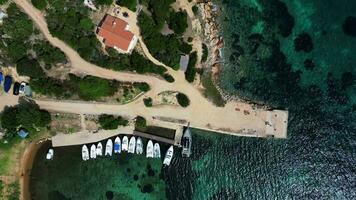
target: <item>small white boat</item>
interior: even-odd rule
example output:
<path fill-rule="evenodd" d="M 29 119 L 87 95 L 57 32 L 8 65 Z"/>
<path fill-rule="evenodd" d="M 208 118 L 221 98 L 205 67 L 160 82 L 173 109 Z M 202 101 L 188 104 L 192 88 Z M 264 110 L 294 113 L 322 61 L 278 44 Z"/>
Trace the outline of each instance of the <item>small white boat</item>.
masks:
<path fill-rule="evenodd" d="M 122 142 L 122 151 L 128 151 L 128 137 L 126 136 L 124 136 Z"/>
<path fill-rule="evenodd" d="M 139 137 L 138 136 L 136 143 L 136 153 L 138 154 L 142 154 L 143 152 L 143 146 L 142 139 Z"/>
<path fill-rule="evenodd" d="M 95 159 L 96 157 L 96 148 L 95 144 L 92 144 L 90 150 L 90 157 L 91 159 Z"/>
<path fill-rule="evenodd" d="M 153 157 L 156 158 L 160 158 L 161 156 L 160 146 L 159 143 L 155 143 L 154 146 Z"/>
<path fill-rule="evenodd" d="M 114 153 L 121 153 L 121 141 L 120 137 L 116 137 L 114 143 Z"/>
<path fill-rule="evenodd" d="M 53 149 L 49 149 L 47 154 L 46 157 L 47 160 L 52 160 L 54 155 L 54 150 Z"/>
<path fill-rule="evenodd" d="M 113 143 L 111 139 L 109 139 L 106 144 L 105 152 L 105 156 L 112 156 L 113 147 Z"/>
<path fill-rule="evenodd" d="M 173 146 L 172 146 L 167 150 L 163 163 L 163 165 L 169 166 L 173 157 L 173 152 L 174 154 L 173 150 Z"/>
<path fill-rule="evenodd" d="M 96 155 L 98 156 L 102 156 L 103 154 L 103 147 L 101 142 L 100 141 L 97 145 L 96 151 Z"/>
<path fill-rule="evenodd" d="M 136 141 L 136 139 L 133 135 L 130 139 L 129 143 L 128 152 L 129 153 L 135 153 Z"/>
<path fill-rule="evenodd" d="M 147 145 L 146 152 L 146 157 L 149 158 L 153 158 L 153 142 L 150 140 L 149 140 Z"/>
<path fill-rule="evenodd" d="M 82 148 L 82 160 L 84 161 L 89 160 L 89 151 L 86 145 L 83 145 Z"/>

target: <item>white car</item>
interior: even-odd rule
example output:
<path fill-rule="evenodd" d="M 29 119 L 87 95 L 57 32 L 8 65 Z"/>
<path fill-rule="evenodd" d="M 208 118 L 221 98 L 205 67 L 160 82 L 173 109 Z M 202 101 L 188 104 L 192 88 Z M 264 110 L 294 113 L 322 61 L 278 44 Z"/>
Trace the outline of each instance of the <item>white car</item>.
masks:
<path fill-rule="evenodd" d="M 20 85 L 19 92 L 20 94 L 24 94 L 25 92 L 25 88 L 27 85 L 27 83 L 23 82 L 22 81 Z"/>

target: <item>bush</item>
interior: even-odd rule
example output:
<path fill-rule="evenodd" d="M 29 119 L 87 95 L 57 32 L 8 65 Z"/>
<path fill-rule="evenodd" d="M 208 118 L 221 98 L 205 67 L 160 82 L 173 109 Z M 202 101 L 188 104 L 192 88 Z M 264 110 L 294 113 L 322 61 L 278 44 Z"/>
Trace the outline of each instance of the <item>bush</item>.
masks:
<path fill-rule="evenodd" d="M 103 129 L 108 130 L 110 130 L 117 129 L 119 125 L 122 126 L 126 126 L 128 124 L 128 120 L 125 119 L 120 116 L 116 118 L 112 115 L 108 115 L 104 114 L 99 116 L 99 123 Z"/>
<path fill-rule="evenodd" d="M 144 98 L 143 101 L 145 106 L 148 107 L 152 107 L 152 98 L 148 97 L 150 98 Z"/>
<path fill-rule="evenodd" d="M 193 82 L 195 77 L 196 71 L 195 67 L 197 60 L 197 54 L 198 53 L 194 52 L 190 54 L 189 58 L 189 62 L 185 73 L 185 77 L 188 82 Z"/>
<path fill-rule="evenodd" d="M 40 10 L 44 10 L 46 8 L 47 4 L 47 0 L 31 0 L 31 2 L 33 5 L 35 7 Z"/>
<path fill-rule="evenodd" d="M 203 63 L 207 61 L 208 55 L 208 49 L 207 45 L 203 43 L 202 46 L 203 51 L 202 56 L 201 62 Z"/>
<path fill-rule="evenodd" d="M 182 93 L 178 93 L 176 96 L 178 102 L 180 106 L 184 107 L 188 107 L 190 103 L 190 101 L 188 97 L 184 94 Z"/>
<path fill-rule="evenodd" d="M 127 7 L 129 9 L 135 12 L 136 11 L 137 1 L 138 0 L 117 0 L 116 3 L 117 4 L 121 6 Z"/>
<path fill-rule="evenodd" d="M 140 130 L 145 130 L 147 126 L 146 121 L 147 120 L 143 117 L 139 116 L 136 117 L 135 127 Z"/>
<path fill-rule="evenodd" d="M 150 90 L 150 86 L 146 83 L 140 82 L 142 83 L 134 83 L 134 87 L 136 87 L 140 90 L 144 92 L 146 92 Z"/>
<path fill-rule="evenodd" d="M 187 13 L 182 11 L 177 12 L 171 11 L 169 15 L 168 24 L 169 28 L 175 32 L 175 34 L 180 35 L 182 35 L 185 31 L 188 26 L 187 19 Z"/>
<path fill-rule="evenodd" d="M 192 8 L 193 13 L 196 15 L 197 15 L 199 10 L 197 6 L 195 4 Z"/>
<path fill-rule="evenodd" d="M 18 61 L 16 68 L 19 75 L 23 76 L 27 76 L 31 78 L 41 78 L 45 76 L 45 74 L 43 70 L 37 60 L 31 59 L 30 59 L 26 57 Z"/>
<path fill-rule="evenodd" d="M 170 83 L 171 83 L 175 81 L 174 78 L 170 75 L 171 74 L 165 73 L 163 76 L 166 81 Z"/>

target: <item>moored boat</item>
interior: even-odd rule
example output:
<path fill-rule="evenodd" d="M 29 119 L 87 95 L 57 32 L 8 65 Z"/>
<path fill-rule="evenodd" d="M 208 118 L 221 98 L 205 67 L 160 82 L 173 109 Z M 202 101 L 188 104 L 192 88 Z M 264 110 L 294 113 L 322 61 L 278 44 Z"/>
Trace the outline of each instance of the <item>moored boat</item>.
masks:
<path fill-rule="evenodd" d="M 153 158 L 153 142 L 150 140 L 149 140 L 147 145 L 146 152 L 146 157 L 149 158 Z"/>
<path fill-rule="evenodd" d="M 89 160 L 89 151 L 87 146 L 85 145 L 83 145 L 82 148 L 82 160 L 84 161 Z"/>
<path fill-rule="evenodd" d="M 128 137 L 126 136 L 124 136 L 122 142 L 122 151 L 128 151 Z"/>
<path fill-rule="evenodd" d="M 136 139 L 133 135 L 130 139 L 128 149 L 128 153 L 135 153 L 136 141 Z"/>
<path fill-rule="evenodd" d="M 92 144 L 90 150 L 90 157 L 91 159 L 95 159 L 96 157 L 96 148 L 95 144 Z"/>
<path fill-rule="evenodd" d="M 173 152 L 174 154 L 173 149 L 174 149 L 172 145 L 167 151 L 163 162 L 163 165 L 169 166 L 173 157 Z"/>
<path fill-rule="evenodd" d="M 103 147 L 101 142 L 100 141 L 97 145 L 96 151 L 96 155 L 98 156 L 102 156 L 103 154 Z"/>
<path fill-rule="evenodd" d="M 105 152 L 105 156 L 112 156 L 113 147 L 113 143 L 111 139 L 108 139 L 107 143 L 106 144 Z"/>
<path fill-rule="evenodd" d="M 136 143 L 136 153 L 138 154 L 142 154 L 143 152 L 143 145 L 141 137 L 138 137 Z"/>
<path fill-rule="evenodd" d="M 48 160 L 52 160 L 54 155 L 54 150 L 53 149 L 49 149 L 47 154 L 46 155 L 46 159 Z"/>
<path fill-rule="evenodd" d="M 183 135 L 182 140 L 182 147 L 183 145 L 182 153 L 182 157 L 190 157 L 191 153 L 192 139 L 191 132 L 189 126 L 188 126 Z"/>
<path fill-rule="evenodd" d="M 159 143 L 155 143 L 154 146 L 153 157 L 156 158 L 160 158 L 161 156 L 160 147 Z"/>
<path fill-rule="evenodd" d="M 120 137 L 116 137 L 114 143 L 114 153 L 121 153 L 121 141 Z"/>

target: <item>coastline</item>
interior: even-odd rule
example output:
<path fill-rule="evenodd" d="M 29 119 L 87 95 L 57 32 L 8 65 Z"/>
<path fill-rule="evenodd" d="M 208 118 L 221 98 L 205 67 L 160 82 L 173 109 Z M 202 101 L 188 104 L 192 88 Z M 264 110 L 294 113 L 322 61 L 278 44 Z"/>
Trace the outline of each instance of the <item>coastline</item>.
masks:
<path fill-rule="evenodd" d="M 27 200 L 31 199 L 30 186 L 30 176 L 34 160 L 36 156 L 38 151 L 48 140 L 48 138 L 44 139 L 42 139 L 38 141 L 30 143 L 23 153 L 20 163 L 19 172 L 18 171 L 20 190 L 20 200 Z"/>

